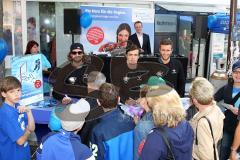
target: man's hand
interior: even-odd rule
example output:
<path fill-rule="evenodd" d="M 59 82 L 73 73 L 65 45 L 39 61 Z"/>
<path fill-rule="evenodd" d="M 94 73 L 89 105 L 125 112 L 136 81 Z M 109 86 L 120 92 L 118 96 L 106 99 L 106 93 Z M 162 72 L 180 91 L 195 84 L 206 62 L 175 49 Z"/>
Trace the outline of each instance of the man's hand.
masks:
<path fill-rule="evenodd" d="M 140 118 L 141 117 L 135 116 L 133 118 L 135 124 L 137 124 L 139 122 Z"/>
<path fill-rule="evenodd" d="M 238 108 L 237 108 L 232 105 L 230 105 L 230 110 L 231 110 L 233 114 L 238 115 Z"/>
<path fill-rule="evenodd" d="M 31 111 L 28 107 L 24 106 L 19 106 L 18 109 L 19 113 L 23 113 L 26 112 L 27 113 Z"/>
<path fill-rule="evenodd" d="M 236 150 L 232 150 L 229 158 L 231 160 L 237 160 L 238 159 Z"/>
<path fill-rule="evenodd" d="M 64 97 L 62 100 L 62 104 L 66 105 L 70 103 L 71 103 L 72 99 L 69 97 Z"/>
<path fill-rule="evenodd" d="M 131 106 L 136 105 L 136 100 L 135 100 L 131 98 L 130 98 L 126 100 L 125 103 L 127 105 Z"/>

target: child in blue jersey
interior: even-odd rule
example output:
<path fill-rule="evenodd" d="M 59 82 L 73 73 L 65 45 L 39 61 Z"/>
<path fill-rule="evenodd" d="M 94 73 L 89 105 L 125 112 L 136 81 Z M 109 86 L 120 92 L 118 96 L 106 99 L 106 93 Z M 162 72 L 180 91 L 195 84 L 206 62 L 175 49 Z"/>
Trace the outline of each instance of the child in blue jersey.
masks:
<path fill-rule="evenodd" d="M 88 102 L 84 99 L 80 99 L 78 102 L 67 106 L 64 110 L 59 109 L 55 109 L 55 113 L 58 117 L 60 120 L 62 128 L 57 132 L 51 132 L 43 138 L 40 147 L 37 152 L 37 160 L 95 160 L 95 159 L 90 149 L 82 143 L 79 135 L 77 135 L 77 132 L 80 131 L 90 110 L 90 106 Z"/>
<path fill-rule="evenodd" d="M 21 96 L 21 85 L 20 81 L 16 78 L 12 76 L 9 76 L 2 79 L 0 85 L 1 96 L 3 103 L 0 107 L 0 160 L 30 160 L 30 149 L 27 140 L 29 136 L 35 129 L 35 125 L 31 110 L 25 106 L 19 106 L 18 102 Z"/>
<path fill-rule="evenodd" d="M 94 156 L 99 160 L 122 160 L 124 159 L 129 160 L 133 160 L 133 130 L 135 126 L 133 119 L 129 116 L 124 114 L 119 107 L 117 107 L 120 99 L 118 91 L 114 85 L 107 83 L 103 83 L 100 88 L 100 94 L 98 100 L 99 105 L 103 108 L 104 112 L 105 112 L 103 116 L 98 119 L 100 121 L 93 127 L 90 139 L 90 145 Z"/>

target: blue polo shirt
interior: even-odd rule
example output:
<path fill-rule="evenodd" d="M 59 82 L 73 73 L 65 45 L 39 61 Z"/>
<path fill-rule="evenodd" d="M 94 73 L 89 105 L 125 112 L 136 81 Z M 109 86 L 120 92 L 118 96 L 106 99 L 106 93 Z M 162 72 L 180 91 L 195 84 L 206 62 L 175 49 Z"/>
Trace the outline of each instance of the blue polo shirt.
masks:
<path fill-rule="evenodd" d="M 68 132 L 62 129 L 58 132 L 52 132 L 45 136 L 42 141 L 40 147 L 37 152 L 37 160 L 85 160 L 91 157 L 92 156 L 92 152 L 91 151 L 88 147 L 81 143 L 81 140 L 79 136 L 71 132 Z"/>
<path fill-rule="evenodd" d="M 3 104 L 0 108 L 0 160 L 30 160 L 30 151 L 29 146 L 27 142 L 21 146 L 16 143 L 16 142 L 20 137 L 24 135 L 24 132 L 27 125 L 27 117 L 26 113 L 20 114 L 19 114 L 17 109 L 16 108 L 5 103 L 3 103 Z"/>

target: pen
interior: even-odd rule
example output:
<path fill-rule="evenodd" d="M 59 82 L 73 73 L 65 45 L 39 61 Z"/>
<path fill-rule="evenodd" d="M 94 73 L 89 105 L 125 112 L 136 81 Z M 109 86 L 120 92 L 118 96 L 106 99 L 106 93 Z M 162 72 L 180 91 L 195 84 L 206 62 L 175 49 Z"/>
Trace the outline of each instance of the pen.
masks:
<path fill-rule="evenodd" d="M 67 96 L 69 95 L 65 94 L 65 95 L 66 98 L 71 98 Z"/>
<path fill-rule="evenodd" d="M 129 98 L 130 100 L 135 101 L 136 101 L 136 100 L 130 97 Z"/>

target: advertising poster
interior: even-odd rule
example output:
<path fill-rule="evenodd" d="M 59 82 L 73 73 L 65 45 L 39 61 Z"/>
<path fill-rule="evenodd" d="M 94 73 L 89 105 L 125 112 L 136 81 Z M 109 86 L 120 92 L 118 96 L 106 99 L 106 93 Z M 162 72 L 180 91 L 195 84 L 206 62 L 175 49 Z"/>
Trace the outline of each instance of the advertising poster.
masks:
<path fill-rule="evenodd" d="M 22 105 L 27 105 L 38 102 L 43 100 L 43 84 L 41 55 L 39 54 L 35 54 L 37 55 L 32 55 L 17 57 L 13 57 L 11 63 L 11 70 L 12 76 L 13 76 L 17 77 L 20 81 L 22 85 L 22 95 L 20 103 Z"/>
<path fill-rule="evenodd" d="M 91 24 L 86 27 L 82 27 L 82 33 L 81 37 L 80 42 L 84 44 L 84 48 L 86 52 L 98 52 L 100 47 L 107 43 L 113 43 L 117 42 L 117 31 L 120 24 L 125 23 L 129 24 L 131 28 L 131 34 L 135 34 L 134 22 L 140 20 L 143 24 L 143 33 L 149 34 L 150 40 L 152 53 L 153 52 L 154 36 L 154 10 L 150 9 L 130 8 L 108 7 L 94 6 L 81 6 L 80 8 L 83 14 L 86 12 L 90 14 L 92 19 Z"/>
<path fill-rule="evenodd" d="M 211 33 L 210 44 L 210 74 L 208 75 L 212 75 L 213 72 L 217 70 L 220 71 L 226 71 L 226 62 L 227 56 L 224 51 L 225 43 L 225 34 L 219 33 Z"/>

